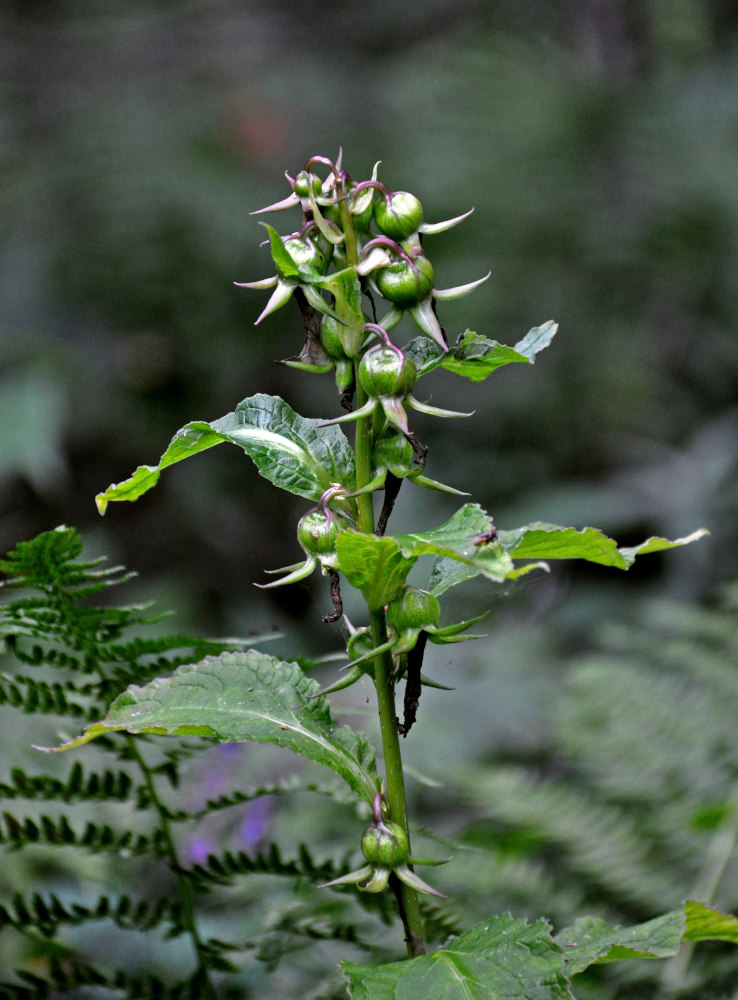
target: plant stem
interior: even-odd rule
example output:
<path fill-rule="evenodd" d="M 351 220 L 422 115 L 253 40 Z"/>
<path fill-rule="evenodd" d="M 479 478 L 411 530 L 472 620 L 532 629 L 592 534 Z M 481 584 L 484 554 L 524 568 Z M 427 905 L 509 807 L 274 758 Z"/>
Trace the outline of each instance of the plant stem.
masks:
<path fill-rule="evenodd" d="M 139 752 L 135 737 L 128 735 L 127 740 L 130 755 L 138 765 L 144 777 L 144 781 L 153 806 L 159 818 L 160 830 L 168 860 L 168 864 L 176 879 L 182 914 L 182 922 L 192 940 L 197 960 L 197 971 L 203 990 L 203 1000 L 217 1000 L 217 994 L 209 976 L 207 955 L 195 921 L 192 888 L 179 863 L 166 809 L 158 794 L 151 770 L 145 760 Z"/>
<path fill-rule="evenodd" d="M 387 652 L 374 657 L 374 675 L 386 776 L 387 799 L 392 820 L 402 826 L 409 835 L 404 777 L 394 698 L 393 667 L 391 653 Z M 424 932 L 417 891 L 395 879 L 399 910 L 404 925 L 408 956 L 414 957 L 425 953 Z M 371 415 L 357 420 L 355 443 L 356 485 L 358 490 L 372 480 L 373 421 Z M 341 225 L 346 238 L 345 245 L 346 258 L 348 266 L 355 266 L 358 260 L 355 230 L 345 198 L 340 203 Z M 357 496 L 358 515 L 357 526 L 360 531 L 371 535 L 375 529 L 372 493 Z M 388 640 L 383 609 L 369 610 L 374 647 L 381 645 Z M 364 405 L 368 398 L 358 380 L 358 361 L 354 361 L 357 409 Z"/>
<path fill-rule="evenodd" d="M 387 795 L 391 819 L 402 826 L 409 835 L 404 777 L 394 697 L 394 686 L 391 676 L 393 666 L 391 653 L 387 651 L 374 657 L 374 672 L 386 775 Z M 401 882 L 400 889 L 403 906 L 400 911 L 405 926 L 408 955 L 414 957 L 425 953 L 424 933 L 417 891 Z M 370 611 L 373 645 L 378 646 L 384 644 L 387 640 L 384 611 Z"/>
<path fill-rule="evenodd" d="M 391 819 L 402 826 L 409 835 L 404 778 L 394 697 L 393 668 L 391 653 L 387 651 L 374 657 L 374 674 L 386 775 L 387 798 Z M 400 889 L 402 904 L 400 911 L 405 928 L 408 953 L 411 958 L 425 953 L 422 919 L 417 891 L 401 882 Z M 371 480 L 372 421 L 370 416 L 357 421 L 356 444 L 357 488 Z M 372 494 L 358 495 L 358 529 L 368 534 L 374 531 Z M 370 610 L 370 621 L 374 647 L 383 645 L 387 639 L 384 610 Z M 357 389 L 357 404 L 362 406 L 361 391 L 360 385 Z"/>

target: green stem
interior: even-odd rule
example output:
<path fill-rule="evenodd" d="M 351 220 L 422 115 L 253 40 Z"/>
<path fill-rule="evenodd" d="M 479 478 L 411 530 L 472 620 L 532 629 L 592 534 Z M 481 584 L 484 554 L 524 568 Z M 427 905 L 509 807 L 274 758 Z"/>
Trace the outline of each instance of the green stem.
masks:
<path fill-rule="evenodd" d="M 374 676 L 385 765 L 387 797 L 391 819 L 402 826 L 409 834 L 404 777 L 394 697 L 392 654 L 388 651 L 374 658 Z M 417 891 L 401 882 L 400 887 L 402 903 L 400 910 L 405 928 L 408 953 L 411 958 L 425 953 L 424 933 Z M 365 485 L 371 478 L 372 418 L 368 416 L 357 421 L 355 448 L 356 453 L 357 487 Z M 372 493 L 357 496 L 359 530 L 366 533 L 374 533 L 374 519 Z M 383 645 L 387 639 L 384 610 L 370 610 L 370 620 L 374 647 Z M 357 407 L 366 401 L 361 388 L 357 386 Z"/>
<path fill-rule="evenodd" d="M 391 652 L 387 651 L 374 658 L 374 673 L 386 776 L 387 796 L 391 819 L 402 826 L 409 835 L 404 777 L 394 697 L 393 668 Z M 405 925 L 408 953 L 411 958 L 425 953 L 424 932 L 417 891 L 401 882 L 400 889 L 404 911 L 403 918 Z M 387 637 L 384 610 L 370 611 L 373 644 L 379 646 L 386 642 Z"/>
<path fill-rule="evenodd" d="M 179 863 L 169 821 L 167 810 L 159 796 L 150 768 L 139 752 L 135 738 L 130 735 L 126 737 L 131 757 L 138 765 L 144 777 L 144 781 L 152 804 L 158 816 L 161 834 L 169 866 L 175 877 L 181 906 L 182 922 L 192 940 L 197 960 L 197 970 L 203 990 L 203 1000 L 217 1000 L 217 994 L 209 976 L 209 964 L 206 951 L 199 933 L 195 919 L 192 888 Z"/>
<path fill-rule="evenodd" d="M 391 653 L 376 655 L 374 662 L 375 683 L 386 776 L 386 789 L 391 819 L 402 826 L 409 834 L 403 769 L 394 699 L 393 667 Z M 414 957 L 425 953 L 424 933 L 417 891 L 396 880 L 399 885 L 399 909 L 405 930 L 408 955 Z M 357 489 L 372 481 L 373 420 L 371 415 L 357 420 L 355 443 L 356 481 Z M 345 249 L 347 264 L 354 267 L 358 259 L 356 237 L 347 203 L 344 199 L 340 204 L 341 225 L 346 238 Z M 357 496 L 358 517 L 357 526 L 359 531 L 372 535 L 375 528 L 372 493 Z M 379 646 L 386 642 L 387 636 L 383 609 L 370 610 L 370 620 L 374 645 Z M 358 359 L 354 363 L 357 410 L 367 402 L 367 396 L 358 381 Z"/>

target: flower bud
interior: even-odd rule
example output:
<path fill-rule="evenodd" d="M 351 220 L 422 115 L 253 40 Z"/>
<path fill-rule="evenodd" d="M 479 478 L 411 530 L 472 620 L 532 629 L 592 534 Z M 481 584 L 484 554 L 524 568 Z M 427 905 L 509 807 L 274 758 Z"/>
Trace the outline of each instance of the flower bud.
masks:
<path fill-rule="evenodd" d="M 423 220 L 423 213 L 421 204 L 415 196 L 405 191 L 398 191 L 391 194 L 386 198 L 379 198 L 374 207 L 374 218 L 377 226 L 382 233 L 394 240 L 399 241 L 406 239 L 417 231 Z"/>
<path fill-rule="evenodd" d="M 335 542 L 337 535 L 347 526 L 343 521 L 326 508 L 318 507 L 309 511 L 299 519 L 297 530 L 298 542 L 308 556 L 317 558 L 323 567 L 338 568 L 338 561 Z"/>
<path fill-rule="evenodd" d="M 402 308 L 411 308 L 426 298 L 431 292 L 434 282 L 434 269 L 428 257 L 420 255 L 411 263 L 401 257 L 377 272 L 375 280 L 376 285 L 382 296 L 390 302 Z"/>
<path fill-rule="evenodd" d="M 321 344 L 327 355 L 334 361 L 345 360 L 347 356 L 343 345 L 342 332 L 345 328 L 345 324 L 340 323 L 334 316 L 324 315 L 321 321 L 320 336 Z"/>
<path fill-rule="evenodd" d="M 406 357 L 400 349 L 387 343 L 369 349 L 363 356 L 359 366 L 358 377 L 362 387 L 370 397 L 405 397 L 411 392 L 417 378 L 417 370 L 412 360 Z"/>
<path fill-rule="evenodd" d="M 401 596 L 390 604 L 387 611 L 387 622 L 399 635 L 409 630 L 415 630 L 438 626 L 441 616 L 441 610 L 440 605 L 436 597 L 428 592 L 412 586 L 406 586 Z"/>
<path fill-rule="evenodd" d="M 349 206 L 354 228 L 357 233 L 367 233 L 373 216 L 373 206 L 371 201 L 360 211 L 356 211 L 353 199 L 349 196 Z"/>
<path fill-rule="evenodd" d="M 315 196 L 320 196 L 322 192 L 322 181 L 319 176 L 306 170 L 302 170 L 295 179 L 293 188 L 295 193 L 302 198 L 308 198 L 311 190 Z"/>
<path fill-rule="evenodd" d="M 409 844 L 406 832 L 400 825 L 391 821 L 383 821 L 370 825 L 364 832 L 361 842 L 361 850 L 368 863 L 383 869 L 394 869 L 402 865 L 407 864 L 409 852 Z"/>
<path fill-rule="evenodd" d="M 375 469 L 387 468 L 396 478 L 403 478 L 418 470 L 415 451 L 410 441 L 400 432 L 394 428 L 389 428 L 375 441 L 372 451 L 372 461 Z"/>
<path fill-rule="evenodd" d="M 371 652 L 374 647 L 371 631 L 367 626 L 358 630 L 348 638 L 347 645 L 347 653 L 351 661 L 355 660 Z"/>
<path fill-rule="evenodd" d="M 298 236 L 293 236 L 284 241 L 284 245 L 293 261 L 298 265 L 308 265 L 323 273 L 326 267 L 326 260 L 325 256 L 315 243 L 311 239 Z"/>

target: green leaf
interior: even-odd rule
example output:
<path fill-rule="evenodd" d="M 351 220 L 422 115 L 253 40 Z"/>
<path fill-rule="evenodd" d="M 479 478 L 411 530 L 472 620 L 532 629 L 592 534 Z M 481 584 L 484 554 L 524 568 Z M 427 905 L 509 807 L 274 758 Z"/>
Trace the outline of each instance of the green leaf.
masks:
<path fill-rule="evenodd" d="M 547 923 L 542 919 L 531 925 L 524 920 L 503 915 L 477 925 L 439 951 L 410 960 L 377 966 L 358 965 L 350 962 L 340 963 L 347 980 L 352 1000 L 572 1000 L 562 969 L 562 950 L 552 941 Z"/>
<path fill-rule="evenodd" d="M 169 678 L 159 678 L 144 686 L 132 685 L 114 701 L 104 719 L 91 725 L 76 739 L 52 750 L 65 750 L 80 746 L 101 735 L 114 731 L 214 737 L 221 742 L 254 741 L 282 746 L 330 768 L 341 776 L 357 794 L 371 803 L 379 787 L 373 748 L 366 738 L 348 727 L 336 728 L 331 721 L 327 699 L 316 696 L 320 688 L 318 683 L 304 675 L 298 665 L 252 650 L 206 658 L 199 663 L 182 666 Z"/>
<path fill-rule="evenodd" d="M 450 371 L 475 381 L 484 380 L 498 368 L 510 363 L 534 363 L 536 354 L 551 344 L 559 326 L 553 321 L 549 321 L 532 329 L 512 348 L 506 346 L 467 330 L 449 352 L 444 353 L 438 344 L 426 337 L 416 338 L 403 348 L 404 353 L 412 359 L 419 374 L 426 374 L 440 365 Z"/>
<path fill-rule="evenodd" d="M 280 235 L 273 227 L 263 221 L 262 224 L 267 231 L 269 236 L 271 255 L 278 273 L 282 277 L 288 279 L 299 279 L 299 270 L 298 266 L 289 253 Z"/>
<path fill-rule="evenodd" d="M 683 941 L 724 940 L 738 945 L 738 918 L 723 914 L 699 902 L 687 900 L 681 908 L 631 928 L 611 927 L 604 921 L 590 917 L 580 918 L 573 926 L 562 931 L 556 937 L 564 952 L 565 967 L 569 975 L 580 973 L 593 964 L 638 958 L 666 958 L 676 955 Z"/>
<path fill-rule="evenodd" d="M 379 537 L 344 529 L 337 537 L 336 544 L 341 570 L 351 585 L 361 590 L 371 610 L 376 610 L 395 599 L 416 559 L 404 558 L 396 541 L 390 537 Z"/>
<path fill-rule="evenodd" d="M 457 374 L 468 378 L 473 381 L 483 381 L 498 368 L 511 363 L 533 363 L 536 354 L 550 344 L 557 330 L 557 324 L 551 320 L 541 326 L 533 329 L 513 348 L 500 344 L 494 340 L 490 340 L 471 331 L 467 331 L 441 362 L 442 367 Z"/>
<path fill-rule="evenodd" d="M 513 559 L 580 559 L 625 570 L 631 566 L 638 555 L 656 552 L 689 544 L 709 533 L 704 529 L 700 529 L 683 538 L 672 540 L 654 536 L 638 546 L 618 548 L 617 543 L 598 529 L 587 527 L 581 529 L 567 528 L 541 522 L 536 522 L 512 531 L 499 531 L 498 538 Z"/>
<path fill-rule="evenodd" d="M 490 516 L 477 504 L 464 504 L 447 522 L 430 531 L 399 535 L 395 539 L 404 556 L 416 558 L 428 554 L 461 562 L 469 569 L 466 579 L 481 574 L 496 582 L 502 582 L 514 569 L 512 561 L 502 546 L 494 541 L 478 547 L 475 542 L 490 527 Z"/>
<path fill-rule="evenodd" d="M 446 355 L 436 342 L 425 336 L 415 338 L 402 348 L 404 354 L 414 362 L 418 375 L 426 374 L 439 366 Z"/>
<path fill-rule="evenodd" d="M 519 342 L 514 345 L 514 350 L 529 359 L 530 363 L 534 363 L 535 355 L 550 345 L 558 329 L 558 324 L 551 320 L 538 327 L 531 329 Z"/>
<path fill-rule="evenodd" d="M 280 397 L 257 394 L 242 401 L 232 413 L 211 422 L 194 421 L 177 432 L 156 466 L 139 466 L 129 479 L 109 487 L 95 499 L 102 515 L 110 501 L 135 500 L 154 486 L 165 468 L 221 443 L 228 442 L 238 445 L 252 458 L 260 474 L 278 487 L 300 496 L 317 500 L 331 483 L 340 483 L 350 491 L 356 487 L 353 452 L 343 432 L 335 425 L 320 427 L 321 420 L 304 418 L 295 413 Z M 335 504 L 353 515 L 356 502 L 336 500 Z"/>

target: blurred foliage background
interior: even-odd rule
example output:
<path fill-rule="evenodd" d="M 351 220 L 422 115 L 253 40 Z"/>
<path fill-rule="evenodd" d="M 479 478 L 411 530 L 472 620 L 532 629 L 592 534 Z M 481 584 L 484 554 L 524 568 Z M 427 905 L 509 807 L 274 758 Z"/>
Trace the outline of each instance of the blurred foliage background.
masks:
<path fill-rule="evenodd" d="M 219 417 L 257 390 L 282 395 L 304 416 L 337 416 L 331 376 L 305 375 L 272 363 L 300 350 L 301 318 L 291 305 L 253 328 L 265 296 L 232 285 L 272 273 L 262 231 L 248 213 L 287 194 L 284 169 L 294 174 L 311 154 L 338 154 L 355 180 L 369 175 L 376 159 L 385 183 L 418 194 L 431 221 L 477 209 L 465 224 L 428 244 L 441 288 L 493 272 L 475 296 L 445 305 L 441 315 L 452 338 L 468 327 L 512 346 L 531 326 L 556 318 L 560 334 L 532 369 L 514 365 L 472 388 L 449 375 L 432 382 L 434 403 L 477 409 L 469 424 L 416 418 L 420 437 L 429 444 L 428 475 L 470 491 L 506 529 L 533 519 L 601 527 L 628 545 L 655 533 L 676 537 L 705 525 L 713 535 L 693 547 L 640 561 L 630 573 L 563 566 L 506 594 L 478 589 L 456 599 L 483 609 L 493 597 L 492 638 L 456 661 L 471 695 L 447 695 L 434 725 L 459 764 L 531 761 L 544 774 L 567 768 L 554 705 L 585 656 L 598 654 L 602 624 L 657 631 L 664 624 L 655 597 L 735 613 L 720 591 L 738 576 L 738 12 L 728 0 L 428 0 L 424 3 L 185 0 L 19 0 L 0 9 L 0 227 L 0 550 L 62 522 L 80 529 L 92 554 L 103 553 L 140 572 L 133 596 L 177 609 L 176 626 L 212 635 L 289 628 L 278 652 L 319 654 L 339 647 L 338 632 L 314 627 L 328 595 L 314 583 L 265 593 L 250 586 L 263 571 L 298 558 L 292 526 L 305 505 L 273 491 L 235 448 L 221 447 L 165 473 L 157 489 L 134 505 L 113 505 L 103 522 L 94 509 L 93 495 L 161 454 L 175 430 L 190 419 Z M 394 518 L 394 530 L 438 524 L 455 508 L 450 498 L 405 487 Z M 597 907 L 597 891 L 574 888 L 564 895 L 535 870 L 520 897 L 565 921 L 569 905 Z M 411 758 L 436 775 L 434 736 L 422 708 Z M 658 904 L 653 896 L 619 901 L 614 896 L 602 913 L 647 918 Z M 525 842 L 537 864 L 559 863 L 555 850 L 540 857 L 538 835 Z M 423 807 L 432 828 L 435 813 L 426 789 Z M 674 874 L 675 898 L 689 893 Z M 503 905 L 522 906 L 506 889 Z"/>

